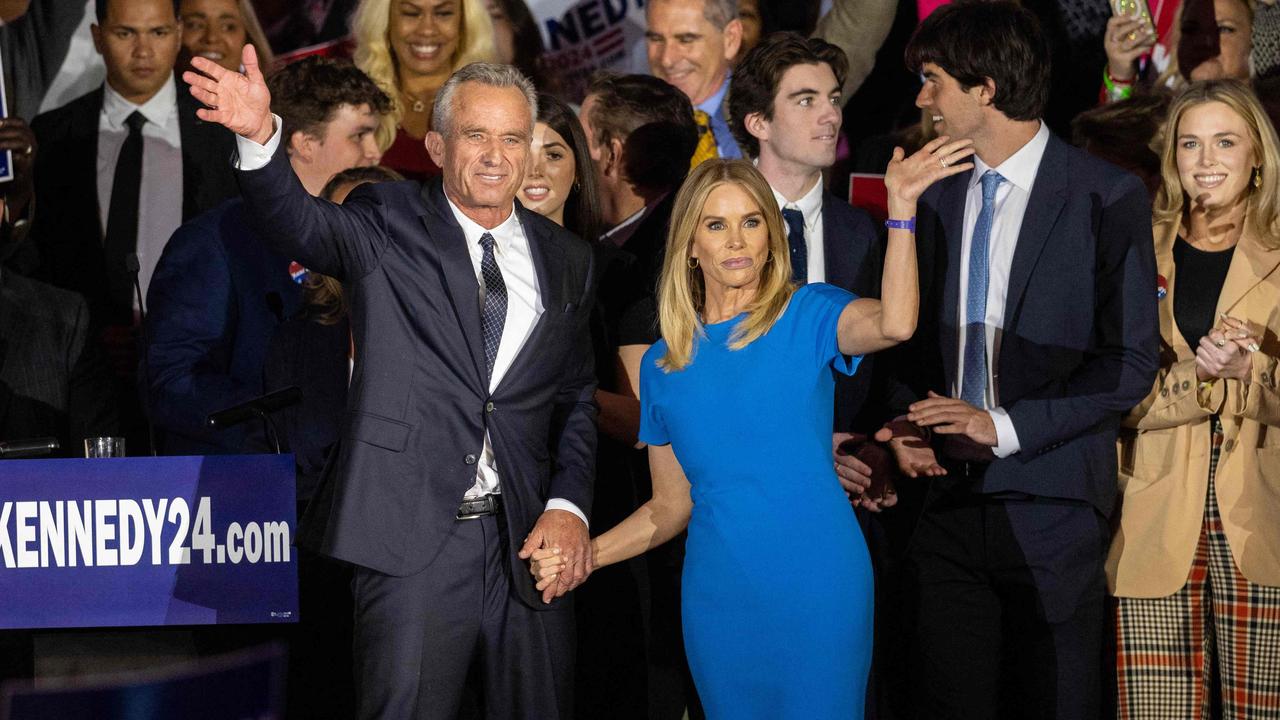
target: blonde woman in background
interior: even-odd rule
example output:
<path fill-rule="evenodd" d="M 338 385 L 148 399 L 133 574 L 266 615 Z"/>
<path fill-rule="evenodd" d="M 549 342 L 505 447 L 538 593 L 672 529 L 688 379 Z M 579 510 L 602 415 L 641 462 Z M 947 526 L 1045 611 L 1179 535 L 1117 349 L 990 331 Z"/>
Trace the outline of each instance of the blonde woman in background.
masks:
<path fill-rule="evenodd" d="M 1161 183 L 1154 205 L 1162 366 L 1149 396 L 1127 416 L 1119 442 L 1121 505 L 1106 570 L 1111 591 L 1116 595 L 1117 716 L 1121 718 L 1209 718 L 1212 696 L 1220 695 L 1224 719 L 1280 717 L 1280 463 L 1280 395 L 1277 391 L 1280 351 L 1280 150 L 1275 132 L 1254 95 L 1242 81 L 1222 80 L 1192 84 L 1173 101 L 1161 143 Z"/>
<path fill-rule="evenodd" d="M 375 81 L 395 102 L 395 109 L 385 117 L 378 131 L 379 146 L 386 148 L 381 163 L 410 179 L 423 180 L 441 173 L 425 149 L 424 138 L 431 125 L 431 111 L 437 91 L 454 71 L 473 62 L 491 62 L 495 60 L 493 26 L 483 0 L 362 0 L 353 15 L 352 30 L 356 41 L 355 64 Z"/>

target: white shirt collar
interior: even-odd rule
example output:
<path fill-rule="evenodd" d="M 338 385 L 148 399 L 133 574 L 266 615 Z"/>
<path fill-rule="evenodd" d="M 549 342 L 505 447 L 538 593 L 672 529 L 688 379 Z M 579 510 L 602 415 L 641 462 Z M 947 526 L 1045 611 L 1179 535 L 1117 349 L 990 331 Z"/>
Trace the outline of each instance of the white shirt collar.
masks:
<path fill-rule="evenodd" d="M 513 203 L 511 211 L 503 222 L 491 229 L 486 229 L 465 215 L 446 195 L 446 200 L 469 245 L 478 244 L 481 237 L 486 233 L 492 234 L 495 241 L 495 251 L 501 253 L 510 243 L 513 237 L 522 230 Z"/>
<path fill-rule="evenodd" d="M 125 119 L 135 111 L 141 112 L 148 122 L 160 128 L 166 128 L 170 122 L 177 121 L 177 89 L 171 73 L 170 77 L 152 97 L 140 106 L 129 101 L 112 88 L 109 83 L 104 83 L 104 91 L 103 112 L 106 116 L 110 128 L 114 131 L 125 130 Z"/>
<path fill-rule="evenodd" d="M 1028 142 L 997 167 L 992 168 L 975 155 L 974 160 L 974 168 L 969 181 L 969 190 L 979 184 L 982 176 L 990 169 L 996 170 L 1004 179 L 1025 192 L 1030 192 L 1050 136 L 1047 126 L 1041 120 L 1039 130 Z"/>
<path fill-rule="evenodd" d="M 780 209 L 792 206 L 799 210 L 803 215 L 806 225 L 810 225 L 820 215 L 823 204 L 824 191 L 821 174 L 819 174 L 811 188 L 802 196 L 794 202 L 789 201 L 775 189 L 771 187 L 776 201 Z"/>

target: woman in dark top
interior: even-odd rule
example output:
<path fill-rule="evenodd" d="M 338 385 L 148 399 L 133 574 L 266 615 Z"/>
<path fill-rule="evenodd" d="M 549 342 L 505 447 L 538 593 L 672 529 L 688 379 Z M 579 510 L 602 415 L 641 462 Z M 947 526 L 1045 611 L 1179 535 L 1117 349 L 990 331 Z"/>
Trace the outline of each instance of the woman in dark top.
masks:
<path fill-rule="evenodd" d="M 1121 506 L 1107 567 L 1109 584 L 1116 597 L 1117 717 L 1208 718 L 1213 695 L 1221 696 L 1223 718 L 1271 717 L 1280 712 L 1280 502 L 1280 397 L 1277 393 L 1280 319 L 1280 141 L 1251 90 L 1239 80 L 1193 83 L 1173 102 L 1165 128 L 1161 158 L 1162 181 L 1154 204 L 1162 367 L 1148 397 L 1128 415 L 1119 443 Z"/>

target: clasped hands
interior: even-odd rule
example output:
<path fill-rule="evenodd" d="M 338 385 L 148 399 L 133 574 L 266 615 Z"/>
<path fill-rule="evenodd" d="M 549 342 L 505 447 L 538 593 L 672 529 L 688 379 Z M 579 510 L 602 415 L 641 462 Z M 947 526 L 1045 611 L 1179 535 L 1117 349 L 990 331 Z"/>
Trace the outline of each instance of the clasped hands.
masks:
<path fill-rule="evenodd" d="M 928 438 L 930 431 L 943 437 L 947 456 L 958 460 L 989 461 L 995 458 L 992 449 L 998 442 L 995 425 L 989 413 L 962 400 L 929 392 L 928 397 L 909 406 L 907 414 L 891 421 L 874 434 L 874 440 L 886 446 L 902 475 L 911 478 L 942 476 L 947 472 L 939 463 Z M 897 496 L 888 470 L 875 461 L 875 454 L 867 451 L 880 447 L 865 442 L 866 437 L 837 432 L 833 437 L 836 471 L 842 486 L 853 502 L 875 513 L 897 503 Z"/>
<path fill-rule="evenodd" d="M 520 559 L 529 561 L 531 571 L 536 581 L 536 589 L 540 592 L 545 603 L 562 596 L 582 584 L 593 570 L 592 548 L 587 527 L 579 517 L 568 511 L 552 509 L 543 513 L 527 537 L 518 555 Z"/>
<path fill-rule="evenodd" d="M 1260 350 L 1260 340 L 1246 322 L 1224 314 L 1220 315 L 1220 325 L 1201 338 L 1195 349 L 1195 359 L 1198 380 L 1205 381 L 1216 379 L 1232 379 L 1247 381 L 1252 369 L 1252 353 Z"/>

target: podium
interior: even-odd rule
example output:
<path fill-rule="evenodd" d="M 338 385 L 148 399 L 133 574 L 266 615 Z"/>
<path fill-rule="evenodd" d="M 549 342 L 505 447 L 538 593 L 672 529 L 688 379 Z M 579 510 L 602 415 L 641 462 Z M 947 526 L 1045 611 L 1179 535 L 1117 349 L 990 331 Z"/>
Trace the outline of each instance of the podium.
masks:
<path fill-rule="evenodd" d="M 294 458 L 291 454 L 233 456 L 15 460 L 0 464 L 0 628 L 82 628 L 298 622 L 298 603 Z"/>

